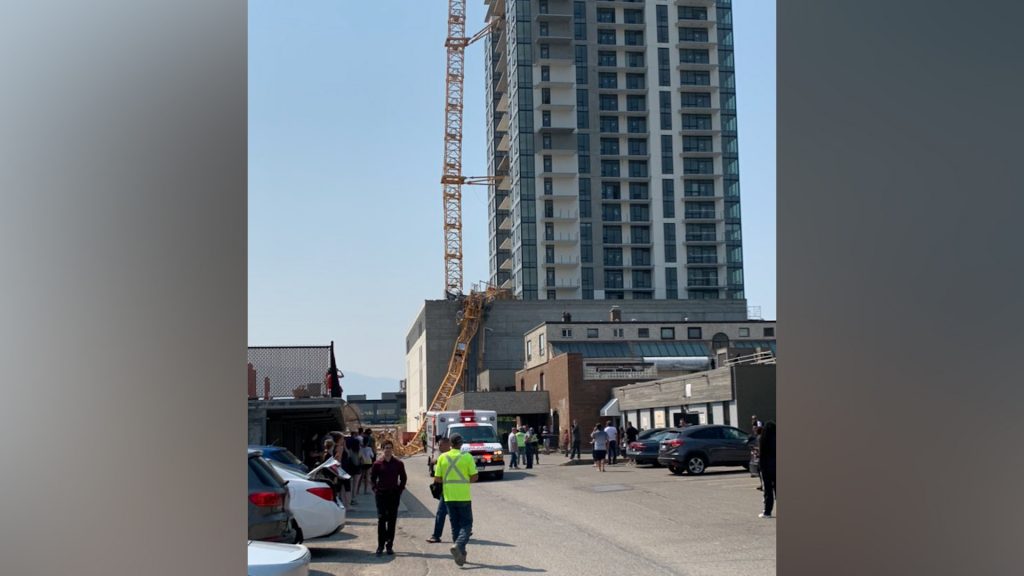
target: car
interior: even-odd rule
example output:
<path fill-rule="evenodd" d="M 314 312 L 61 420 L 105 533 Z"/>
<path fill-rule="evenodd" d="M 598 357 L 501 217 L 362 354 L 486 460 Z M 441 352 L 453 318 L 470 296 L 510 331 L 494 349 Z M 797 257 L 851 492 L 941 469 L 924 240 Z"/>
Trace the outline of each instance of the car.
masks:
<path fill-rule="evenodd" d="M 292 522 L 296 534 L 294 543 L 300 543 L 307 540 L 332 536 L 345 527 L 346 519 L 346 509 L 336 498 L 334 492 L 329 484 L 311 480 L 305 475 L 275 461 L 268 461 L 271 465 L 286 482 L 289 493 L 289 509 L 293 516 Z"/>
<path fill-rule="evenodd" d="M 660 464 L 667 467 L 673 474 L 681 475 L 684 471 L 691 475 L 702 475 L 708 467 L 732 466 L 748 467 L 750 460 L 750 449 L 754 440 L 749 434 L 735 427 L 724 425 L 695 425 L 682 428 L 670 428 L 665 431 L 660 441 L 660 449 L 657 459 Z"/>
<path fill-rule="evenodd" d="M 308 576 L 311 557 L 310 551 L 304 546 L 298 545 L 266 542 L 249 540 L 247 550 L 247 576 Z"/>
<path fill-rule="evenodd" d="M 278 446 L 272 446 L 266 445 L 262 446 L 250 445 L 247 450 L 259 450 L 265 459 L 283 464 L 300 472 L 305 473 L 309 471 L 308 466 L 286 448 Z"/>
<path fill-rule="evenodd" d="M 295 542 L 295 532 L 292 526 L 292 515 L 288 508 L 289 500 L 289 491 L 284 481 L 267 460 L 263 458 L 260 451 L 248 451 L 248 486 L 249 490 L 248 519 L 248 538 L 254 540 L 284 542 Z"/>
<path fill-rule="evenodd" d="M 634 460 L 635 464 L 652 464 L 659 467 L 658 457 L 660 448 L 660 442 L 665 433 L 666 429 L 662 428 L 658 428 L 641 433 L 636 441 L 629 443 L 626 448 L 626 456 Z"/>

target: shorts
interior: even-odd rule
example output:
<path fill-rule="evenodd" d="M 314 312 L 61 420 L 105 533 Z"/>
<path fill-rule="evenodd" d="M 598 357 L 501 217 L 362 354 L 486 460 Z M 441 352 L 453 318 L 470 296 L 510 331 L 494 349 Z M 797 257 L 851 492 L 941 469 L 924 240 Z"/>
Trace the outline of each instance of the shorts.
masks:
<path fill-rule="evenodd" d="M 593 450 L 592 453 L 593 459 L 596 461 L 605 459 L 606 454 L 606 450 Z"/>

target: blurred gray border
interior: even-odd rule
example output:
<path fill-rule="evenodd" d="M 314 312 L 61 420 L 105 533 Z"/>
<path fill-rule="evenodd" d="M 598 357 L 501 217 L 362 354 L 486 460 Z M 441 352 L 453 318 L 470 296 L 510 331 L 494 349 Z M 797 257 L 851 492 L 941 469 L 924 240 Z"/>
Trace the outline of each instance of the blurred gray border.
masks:
<path fill-rule="evenodd" d="M 180 0 L 173 2 L 71 1 L 6 3 L 0 21 L 0 370 L 3 392 L 0 401 L 0 574 L 11 576 L 241 574 L 245 563 L 246 522 L 245 475 L 241 450 L 245 444 L 246 262 L 246 1 Z"/>
<path fill-rule="evenodd" d="M 1016 358 L 1022 343 L 1021 217 L 1024 213 L 1021 149 L 1022 115 L 1021 5 L 930 1 L 779 1 L 778 17 L 778 275 L 780 351 L 778 398 L 780 426 L 778 572 L 784 575 L 951 574 L 1020 574 L 1018 551 L 1024 504 L 1018 485 L 1022 469 L 1016 441 L 1024 397 Z"/>

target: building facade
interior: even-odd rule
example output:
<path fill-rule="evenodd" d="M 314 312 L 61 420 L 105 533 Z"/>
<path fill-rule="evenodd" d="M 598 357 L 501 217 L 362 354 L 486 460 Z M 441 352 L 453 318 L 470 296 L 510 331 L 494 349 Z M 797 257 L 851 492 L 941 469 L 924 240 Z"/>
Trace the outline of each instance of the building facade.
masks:
<path fill-rule="evenodd" d="M 485 0 L 493 27 L 486 43 L 486 63 L 489 174 L 496 178 L 489 192 L 490 283 L 511 289 L 517 298 L 528 300 L 575 299 L 744 299 L 744 291 L 731 0 Z"/>

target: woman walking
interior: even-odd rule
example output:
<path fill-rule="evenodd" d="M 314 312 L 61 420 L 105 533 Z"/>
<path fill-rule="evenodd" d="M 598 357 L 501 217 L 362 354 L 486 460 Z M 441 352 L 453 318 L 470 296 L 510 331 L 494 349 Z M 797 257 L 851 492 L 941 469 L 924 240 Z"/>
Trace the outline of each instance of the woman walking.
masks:
<path fill-rule="evenodd" d="M 600 471 L 605 472 L 605 457 L 607 452 L 609 441 L 608 435 L 605 430 L 601 427 L 600 423 L 594 425 L 594 429 L 591 435 L 593 446 L 593 454 L 594 466 Z"/>

